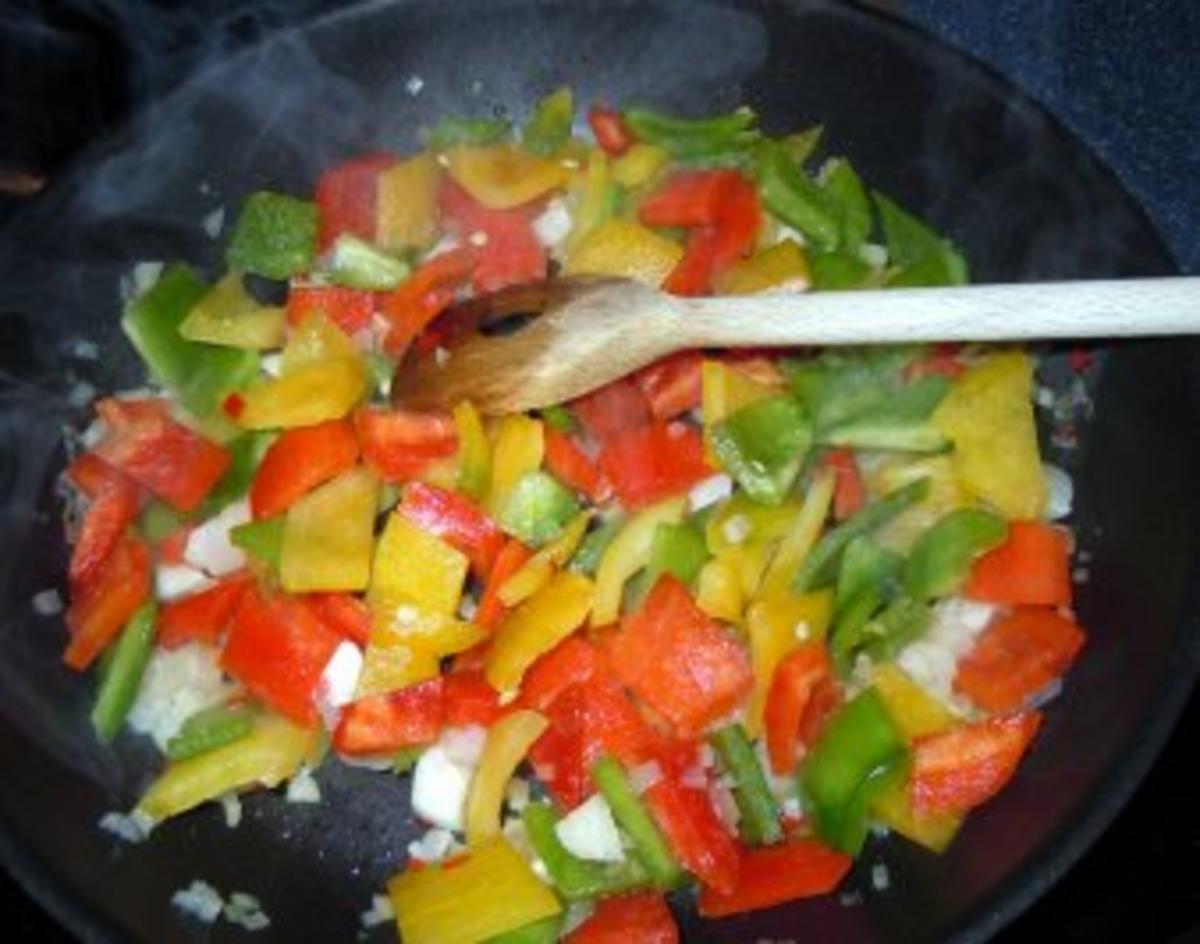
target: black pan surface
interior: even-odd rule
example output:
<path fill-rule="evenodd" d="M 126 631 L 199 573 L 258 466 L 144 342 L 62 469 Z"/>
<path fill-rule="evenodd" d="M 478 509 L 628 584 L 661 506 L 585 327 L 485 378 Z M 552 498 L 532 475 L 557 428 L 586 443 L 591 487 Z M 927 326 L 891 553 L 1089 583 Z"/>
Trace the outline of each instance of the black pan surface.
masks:
<path fill-rule="evenodd" d="M 93 827 L 106 810 L 128 808 L 151 774 L 152 750 L 128 736 L 111 751 L 94 745 L 88 727 L 89 685 L 59 667 L 62 620 L 34 615 L 30 598 L 60 581 L 66 562 L 55 486 L 62 426 L 80 421 L 79 381 L 104 389 L 138 384 L 141 372 L 119 334 L 117 285 L 133 260 L 186 258 L 216 270 L 220 253 L 199 224 L 204 215 L 258 186 L 307 191 L 320 168 L 367 148 L 412 148 L 421 125 L 446 112 L 522 116 L 544 91 L 569 82 L 583 101 L 638 102 L 698 114 L 750 102 L 773 131 L 824 121 L 831 148 L 849 155 L 867 179 L 926 214 L 963 246 L 977 280 L 1096 277 L 1173 272 L 1162 243 L 1121 187 L 1053 120 L 992 73 L 900 25 L 857 9 L 825 2 L 490 2 L 377 4 L 353 9 L 209 68 L 112 139 L 88 152 L 72 174 L 6 233 L 0 252 L 0 613 L 0 759 L 0 854 L 25 885 L 82 938 L 107 941 L 235 940 L 244 933 L 221 924 L 206 932 L 181 920 L 168 903 L 172 892 L 196 879 L 261 897 L 276 941 L 348 940 L 359 931 L 358 915 L 401 862 L 414 831 L 407 817 L 408 783 L 330 762 L 317 773 L 325 802 L 298 808 L 271 794 L 247 798 L 241 827 L 227 830 L 218 809 L 205 809 L 161 828 L 147 845 L 125 847 Z M 1196 599 L 1197 472 L 1195 347 L 1171 341 L 1114 345 L 1100 376 L 1096 415 L 1076 451 L 1076 531 L 1092 562 L 1078 602 L 1090 643 L 1016 782 L 995 804 L 973 818 L 947 855 L 933 857 L 895 841 L 871 846 L 846 895 L 701 926 L 683 897 L 678 909 L 689 940 L 979 940 L 994 932 L 1063 874 L 1114 815 L 1152 761 L 1192 684 L 1200 657 Z M 889 866 L 892 886 L 882 894 L 870 890 L 870 867 Z M 94 341 L 102 355 L 94 360 L 78 339 Z"/>

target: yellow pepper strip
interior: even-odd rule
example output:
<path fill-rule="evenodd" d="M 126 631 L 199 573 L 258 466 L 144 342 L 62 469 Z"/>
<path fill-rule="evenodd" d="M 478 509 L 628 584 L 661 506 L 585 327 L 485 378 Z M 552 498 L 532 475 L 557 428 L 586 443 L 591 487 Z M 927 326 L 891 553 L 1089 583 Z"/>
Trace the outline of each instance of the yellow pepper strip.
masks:
<path fill-rule="evenodd" d="M 806 559 L 819 538 L 831 506 L 835 487 L 835 477 L 831 470 L 822 467 L 814 476 L 801 508 L 790 529 L 784 536 L 770 562 L 762 581 L 762 592 L 766 594 L 776 594 L 790 587 L 800 567 Z"/>
<path fill-rule="evenodd" d="M 468 559 L 464 554 L 438 538 L 422 530 L 397 511 L 390 516 L 377 546 L 367 602 L 379 617 L 394 617 L 397 609 L 404 607 L 424 615 L 451 617 L 457 611 L 468 566 Z"/>
<path fill-rule="evenodd" d="M 227 745 L 182 761 L 172 763 L 154 782 L 138 804 L 138 809 L 157 822 L 186 811 L 228 792 L 256 785 L 271 788 L 294 775 L 312 750 L 317 733 L 304 729 L 277 715 L 264 715 L 257 721 L 253 730 L 243 738 Z"/>
<path fill-rule="evenodd" d="M 366 467 L 358 466 L 327 482 L 299 500 L 288 510 L 284 525 L 279 569 L 282 586 L 290 593 L 322 591 L 360 591 L 366 589 L 370 578 L 378 488 L 378 482 Z"/>
<path fill-rule="evenodd" d="M 557 645 L 586 620 L 594 600 L 594 586 L 587 577 L 568 571 L 561 571 L 544 588 L 509 614 L 499 628 L 485 658 L 484 676 L 492 687 L 503 694 L 517 691 L 526 670 L 537 658 Z"/>
<path fill-rule="evenodd" d="M 360 353 L 353 343 L 340 328 L 321 315 L 314 315 L 303 322 L 292 334 L 283 352 L 281 367 L 281 372 L 284 376 L 306 366 L 343 358 L 360 359 Z"/>
<path fill-rule="evenodd" d="M 727 562 L 734 570 L 738 578 L 740 587 L 744 600 L 749 601 L 759 592 L 760 585 L 771 555 L 771 545 L 762 541 L 754 541 L 727 547 L 718 553 L 717 557 Z"/>
<path fill-rule="evenodd" d="M 519 710 L 500 719 L 489 729 L 480 762 L 473 777 L 466 805 L 466 836 L 468 845 L 475 849 L 500 836 L 501 831 L 501 812 L 506 788 L 516 769 L 532 746 L 549 726 L 548 718 L 533 710 Z"/>
<path fill-rule="evenodd" d="M 585 168 L 573 174 L 570 180 L 571 199 L 574 209 L 572 216 L 572 227 L 567 240 L 567 247 L 570 251 L 612 214 L 613 186 L 610 163 L 606 155 L 598 149 L 591 149 L 587 155 Z"/>
<path fill-rule="evenodd" d="M 626 581 L 647 565 L 655 532 L 659 524 L 677 524 L 682 520 L 686 507 L 686 496 L 682 496 L 662 501 L 639 512 L 624 523 L 602 555 L 596 573 L 595 604 L 592 611 L 591 625 L 603 626 L 615 621 L 620 613 L 623 592 Z"/>
<path fill-rule="evenodd" d="M 542 422 L 522 415 L 506 415 L 501 421 L 492 450 L 491 480 L 484 504 L 487 511 L 494 517 L 502 511 L 515 485 L 525 474 L 536 470 L 541 466 L 544 456 L 544 437 Z"/>
<path fill-rule="evenodd" d="M 745 406 L 771 395 L 773 391 L 769 388 L 757 383 L 739 371 L 717 360 L 704 360 L 701 367 L 702 389 L 702 421 L 706 429 L 726 418 L 730 414 Z"/>
<path fill-rule="evenodd" d="M 436 199 L 440 172 L 433 154 L 422 152 L 383 171 L 376 177 L 376 242 L 387 251 L 397 253 L 412 249 L 419 249 L 429 244 L 436 234 Z"/>
<path fill-rule="evenodd" d="M 490 209 L 509 209 L 527 203 L 552 191 L 565 187 L 568 181 L 568 173 L 560 161 L 540 158 L 508 142 L 483 146 L 461 146 L 453 148 L 447 153 L 448 167 L 451 176 L 478 202 Z"/>
<path fill-rule="evenodd" d="M 572 245 L 567 256 L 565 270 L 569 275 L 596 275 L 629 278 L 657 287 L 661 284 L 683 256 L 683 249 L 679 244 L 648 228 L 630 220 L 610 219 L 594 228 Z"/>
<path fill-rule="evenodd" d="M 794 240 L 785 239 L 745 259 L 738 261 L 716 277 L 715 286 L 718 292 L 725 295 L 748 295 L 784 287 L 801 290 L 812 284 L 808 261 L 803 249 Z"/>
<path fill-rule="evenodd" d="M 562 567 L 572 556 L 584 537 L 592 514 L 585 510 L 575 517 L 564 529 L 560 536 L 537 552 L 499 588 L 499 600 L 508 608 L 514 607 L 543 588 L 552 578 L 556 568 Z"/>
<path fill-rule="evenodd" d="M 488 633 L 473 624 L 439 615 L 422 614 L 414 608 L 400 608 L 400 614 L 389 619 L 377 618 L 372 627 L 356 692 L 356 698 L 393 691 L 438 675 L 441 658 L 470 649 L 484 640 Z"/>
<path fill-rule="evenodd" d="M 390 880 L 387 887 L 397 922 L 400 939 L 407 944 L 475 944 L 560 913 L 563 908 L 549 887 L 540 881 L 526 862 L 505 839 L 497 838 L 471 851 L 466 859 L 449 868 L 438 865 L 401 873 Z"/>
<path fill-rule="evenodd" d="M 753 738 L 760 735 L 766 701 L 776 669 L 784 657 L 803 642 L 824 640 L 832 620 L 834 595 L 830 588 L 799 596 L 788 588 L 758 597 L 748 608 L 746 614 L 746 628 L 749 639 L 754 680 L 754 687 L 748 704 L 744 723 L 748 734 Z"/>
<path fill-rule="evenodd" d="M 262 306 L 245 288 L 240 273 L 231 272 L 218 281 L 191 309 L 178 328 L 180 336 L 188 340 L 244 349 L 272 349 L 282 347 L 285 340 L 285 310 L 280 307 Z"/>
<path fill-rule="evenodd" d="M 715 556 L 703 566 L 698 576 L 696 596 L 697 606 L 710 617 L 727 622 L 737 622 L 741 620 L 745 601 L 739 576 L 731 563 L 724 559 Z"/>
<path fill-rule="evenodd" d="M 1038 447 L 1032 401 L 1032 360 L 1027 354 L 1013 351 L 992 356 L 958 378 L 931 418 L 935 426 L 955 443 L 951 459 L 962 487 L 1010 518 L 1038 518 L 1044 513 L 1048 492 Z"/>
<path fill-rule="evenodd" d="M 949 456 L 902 457 L 893 455 L 882 460 L 866 481 L 869 492 L 876 498 L 923 478 L 928 480 L 929 486 L 925 497 L 900 513 L 876 531 L 874 537 L 881 545 L 901 553 L 907 553 L 915 541 L 947 513 L 971 504 L 972 500 L 959 483 L 952 460 Z"/>
<path fill-rule="evenodd" d="M 772 542 L 782 539 L 792 528 L 802 507 L 798 503 L 788 502 L 778 506 L 767 506 L 756 503 L 740 493 L 723 502 L 705 525 L 705 540 L 710 552 L 717 554 L 727 549 L 750 543 Z"/>
<path fill-rule="evenodd" d="M 634 190 L 649 184 L 669 162 L 669 155 L 663 149 L 644 143 L 636 143 L 624 154 L 615 160 L 612 165 L 612 175 L 616 182 L 627 189 Z"/>
<path fill-rule="evenodd" d="M 469 401 L 462 401 L 454 408 L 453 415 L 458 441 L 456 489 L 476 501 L 481 500 L 487 493 L 491 479 L 491 458 L 490 449 L 480 415 Z"/>
<path fill-rule="evenodd" d="M 939 733 L 960 724 L 961 720 L 950 709 L 919 686 L 894 664 L 884 663 L 875 667 L 872 674 L 872 684 L 898 728 L 910 742 L 919 737 Z M 907 838 L 935 852 L 942 852 L 950 843 L 962 822 L 963 816 L 952 813 L 922 814 L 911 806 L 906 781 L 891 786 L 872 802 L 871 811 L 873 817 Z"/>
<path fill-rule="evenodd" d="M 420 481 L 450 491 L 456 490 L 459 472 L 459 466 L 456 455 L 444 458 L 436 459 L 428 462 L 415 478 Z"/>

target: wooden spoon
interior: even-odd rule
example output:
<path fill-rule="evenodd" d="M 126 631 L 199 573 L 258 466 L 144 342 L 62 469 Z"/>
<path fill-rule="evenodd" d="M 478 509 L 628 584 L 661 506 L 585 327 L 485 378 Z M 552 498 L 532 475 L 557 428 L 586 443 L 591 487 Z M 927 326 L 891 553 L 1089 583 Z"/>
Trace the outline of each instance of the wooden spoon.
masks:
<path fill-rule="evenodd" d="M 1200 334 L 1200 278 L 1167 278 L 986 285 L 957 287 L 696 298 L 677 298 L 637 282 L 608 279 L 560 279 L 540 287 L 541 315 L 511 336 L 471 336 L 446 357 L 422 359 L 413 369 L 399 371 L 394 388 L 397 402 L 416 407 L 448 407 L 466 398 L 486 414 L 518 412 L 571 400 L 670 353 L 690 348 L 783 347 L 803 345 L 856 345 L 942 341 L 1017 341 L 1043 339 Z M 503 313 L 515 307 L 501 292 L 484 303 Z M 520 287 L 516 295 L 524 306 L 531 303 L 530 287 Z"/>

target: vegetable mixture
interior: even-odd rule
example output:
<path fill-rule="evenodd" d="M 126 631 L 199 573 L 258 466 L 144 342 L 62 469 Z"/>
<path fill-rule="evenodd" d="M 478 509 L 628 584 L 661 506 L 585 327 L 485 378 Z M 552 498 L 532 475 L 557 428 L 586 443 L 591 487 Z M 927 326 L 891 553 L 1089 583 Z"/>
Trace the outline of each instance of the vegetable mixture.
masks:
<path fill-rule="evenodd" d="M 835 891 L 876 826 L 937 853 L 951 842 L 967 815 L 1006 786 L 1042 723 L 1037 706 L 1075 659 L 1084 637 L 1072 614 L 1071 535 L 1051 523 L 1031 401 L 1033 361 L 1022 350 L 942 346 L 815 351 L 687 351 L 538 415 L 483 416 L 467 401 L 447 413 L 418 413 L 390 403 L 389 384 L 402 358 L 448 358 L 467 325 L 459 301 L 559 273 L 631 277 L 689 296 L 961 283 L 967 267 L 953 246 L 892 200 L 867 188 L 845 157 L 817 160 L 821 129 L 769 138 L 749 108 L 703 120 L 592 107 L 583 137 L 570 89 L 547 96 L 519 130 L 495 119 L 443 119 L 420 153 L 360 155 L 322 174 L 311 199 L 265 191 L 246 196 L 224 250 L 227 272 L 210 282 L 177 263 L 127 306 L 122 326 L 147 366 L 156 391 L 99 400 L 96 423 L 66 473 L 85 505 L 73 534 L 66 665 L 96 677 L 95 731 L 105 742 L 145 714 L 166 759 L 134 813 L 151 826 L 237 791 L 274 787 L 342 757 L 411 778 L 415 814 L 431 828 L 386 888 L 404 942 L 675 941 L 679 935 L 663 895 L 691 884 L 702 916 L 714 919 Z M 186 658 L 194 677 L 188 718 L 157 715 L 152 691 Z M 262 303 L 263 284 L 286 284 L 285 305 Z"/>

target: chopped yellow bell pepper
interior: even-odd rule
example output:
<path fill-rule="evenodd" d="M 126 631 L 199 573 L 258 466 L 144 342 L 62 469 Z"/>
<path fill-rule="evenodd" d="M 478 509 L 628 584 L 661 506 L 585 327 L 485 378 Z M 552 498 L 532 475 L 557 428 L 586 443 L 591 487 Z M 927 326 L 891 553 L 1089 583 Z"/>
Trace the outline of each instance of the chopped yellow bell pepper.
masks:
<path fill-rule="evenodd" d="M 1038 447 L 1032 401 L 1033 363 L 1027 353 L 1012 351 L 991 356 L 959 377 L 933 415 L 932 422 L 954 442 L 953 463 L 962 487 L 1010 518 L 1038 518 L 1045 512 L 1047 488 Z"/>
<path fill-rule="evenodd" d="M 630 220 L 610 219 L 591 230 L 569 249 L 564 270 L 567 274 L 609 276 L 634 279 L 656 287 L 661 284 L 683 256 L 683 249 L 679 244 L 644 226 Z"/>
<path fill-rule="evenodd" d="M 625 581 L 647 565 L 654 536 L 659 524 L 677 524 L 682 520 L 686 507 L 686 495 L 665 500 L 640 511 L 624 523 L 604 552 L 596 571 L 595 604 L 593 608 L 591 622 L 593 626 L 603 626 L 615 621 L 620 613 Z"/>
<path fill-rule="evenodd" d="M 768 594 L 781 592 L 789 588 L 797 573 L 819 538 L 833 500 L 835 479 L 831 469 L 821 469 L 815 475 L 801 507 L 772 557 L 762 580 L 761 593 Z"/>
<path fill-rule="evenodd" d="M 302 728 L 277 715 L 263 715 L 249 734 L 234 742 L 188 759 L 172 763 L 154 782 L 136 807 L 157 823 L 229 792 L 257 785 L 271 788 L 294 775 L 313 750 L 317 732 Z"/>
<path fill-rule="evenodd" d="M 950 456 L 901 457 L 893 456 L 883 459 L 866 480 L 869 491 L 875 497 L 880 497 L 922 478 L 927 479 L 930 484 L 925 497 L 900 513 L 875 532 L 875 537 L 884 547 L 906 554 L 915 541 L 939 520 L 951 511 L 971 504 L 971 499 L 960 484 Z"/>
<path fill-rule="evenodd" d="M 281 372 L 284 376 L 305 366 L 323 363 L 341 358 L 360 360 L 360 352 L 341 329 L 323 316 L 316 315 L 304 321 L 292 334 L 284 348 L 281 365 Z"/>
<path fill-rule="evenodd" d="M 459 466 L 457 456 L 451 456 L 445 458 L 435 459 L 428 462 L 415 477 L 415 479 L 445 490 L 454 491 L 457 487 L 459 472 Z"/>
<path fill-rule="evenodd" d="M 509 614 L 501 625 L 485 658 L 485 677 L 491 686 L 503 694 L 516 691 L 526 670 L 537 658 L 557 645 L 586 620 L 594 601 L 594 586 L 587 577 L 568 571 L 561 571 L 544 588 Z"/>
<path fill-rule="evenodd" d="M 377 546 L 367 601 L 377 615 L 394 617 L 396 609 L 405 608 L 402 613 L 414 611 L 424 615 L 450 617 L 457 611 L 468 566 L 468 559 L 462 552 L 418 527 L 397 510 L 389 518 Z"/>
<path fill-rule="evenodd" d="M 231 272 L 218 281 L 192 308 L 178 327 L 179 335 L 187 340 L 243 349 L 272 349 L 282 347 L 285 340 L 285 312 L 283 308 L 263 306 L 245 289 L 241 273 Z"/>
<path fill-rule="evenodd" d="M 529 202 L 557 189 L 565 187 L 568 181 L 568 173 L 560 161 L 540 158 L 508 142 L 481 146 L 461 146 L 453 148 L 447 153 L 448 168 L 451 175 L 476 201 L 491 209 L 509 209 Z"/>
<path fill-rule="evenodd" d="M 589 234 L 612 216 L 617 191 L 611 175 L 611 166 L 606 154 L 597 148 L 588 152 L 585 166 L 570 176 L 569 199 L 573 208 L 571 229 L 566 244 L 569 250 L 574 248 Z"/>
<path fill-rule="evenodd" d="M 376 242 L 387 251 L 394 252 L 423 248 L 431 242 L 436 234 L 437 222 L 437 194 L 440 171 L 433 154 L 423 152 L 396 164 L 380 173 L 376 179 Z"/>
<path fill-rule="evenodd" d="M 516 769 L 532 746 L 549 726 L 548 718 L 533 710 L 518 710 L 500 719 L 489 729 L 481 758 L 472 780 L 466 806 L 466 838 L 470 848 L 477 848 L 501 835 L 501 814 L 506 788 Z"/>
<path fill-rule="evenodd" d="M 292 593 L 323 591 L 358 591 L 366 589 L 369 581 L 374 540 L 373 530 L 377 504 L 378 482 L 366 467 L 358 466 L 324 484 L 299 500 L 288 510 L 283 531 L 279 570 L 282 587 Z"/>
<path fill-rule="evenodd" d="M 908 783 L 906 778 L 889 786 L 873 800 L 869 810 L 872 818 L 908 839 L 936 853 L 942 853 L 952 841 L 963 821 L 963 815 L 952 813 L 919 813 L 913 808 L 908 795 Z"/>
<path fill-rule="evenodd" d="M 785 239 L 767 248 L 763 249 L 746 259 L 738 261 L 716 277 L 715 287 L 721 295 L 748 295 L 783 287 L 799 289 L 807 288 L 811 283 L 809 264 L 803 249 L 794 240 Z"/>
<path fill-rule="evenodd" d="M 491 479 L 491 452 L 480 415 L 470 401 L 463 401 L 454 408 L 453 417 L 458 438 L 456 489 L 476 501 L 481 500 L 487 493 Z"/>
<path fill-rule="evenodd" d="M 702 389 L 702 415 L 703 425 L 707 429 L 743 407 L 771 395 L 774 391 L 754 381 L 741 372 L 719 361 L 705 360 L 701 367 Z"/>
<path fill-rule="evenodd" d="M 542 422 L 520 414 L 506 415 L 501 421 L 492 450 L 491 482 L 484 502 L 485 509 L 494 517 L 498 516 L 504 508 L 513 489 L 524 475 L 537 470 L 542 464 L 545 448 Z"/>
<path fill-rule="evenodd" d="M 786 502 L 778 506 L 766 506 L 754 502 L 743 494 L 739 493 L 724 501 L 706 523 L 705 538 L 710 553 L 717 554 L 727 549 L 747 544 L 779 541 L 793 528 L 802 506 L 795 502 Z"/>
<path fill-rule="evenodd" d="M 787 588 L 761 596 L 752 602 L 746 612 L 746 629 L 749 639 L 754 679 L 754 687 L 748 704 L 744 723 L 748 734 L 753 738 L 761 734 L 764 708 L 776 668 L 785 656 L 803 642 L 824 640 L 833 617 L 833 590 L 827 589 L 800 595 Z"/>
<path fill-rule="evenodd" d="M 745 603 L 741 580 L 733 565 L 728 561 L 717 556 L 705 563 L 698 576 L 696 595 L 697 606 L 710 617 L 727 622 L 737 622 L 741 620 Z"/>
<path fill-rule="evenodd" d="M 512 608 L 537 592 L 549 582 L 555 571 L 570 560 L 584 537 L 591 519 L 591 512 L 585 511 L 576 516 L 556 539 L 539 550 L 519 569 L 500 586 L 499 593 L 500 601 L 507 607 Z"/>
<path fill-rule="evenodd" d="M 549 887 L 541 882 L 522 857 L 502 838 L 497 838 L 471 851 L 467 858 L 450 868 L 439 865 L 404 872 L 389 880 L 388 891 L 396 918 L 400 939 L 407 944 L 475 944 L 560 913 L 563 908 Z"/>
<path fill-rule="evenodd" d="M 612 174 L 617 183 L 630 190 L 635 190 L 650 184 L 669 162 L 669 153 L 658 147 L 640 142 L 633 145 L 629 150 L 614 161 L 612 165 Z"/>
<path fill-rule="evenodd" d="M 738 578 L 744 601 L 749 601 L 759 592 L 762 579 L 765 572 L 772 553 L 772 545 L 764 541 L 749 541 L 742 544 L 726 547 L 715 556 L 725 561 L 732 567 Z"/>
<path fill-rule="evenodd" d="M 948 707 L 911 680 L 903 670 L 891 663 L 882 663 L 874 667 L 871 682 L 881 697 L 886 708 L 899 729 L 909 741 L 925 736 L 942 732 L 961 724 L 961 719 Z"/>
<path fill-rule="evenodd" d="M 356 691 L 356 697 L 365 697 L 397 690 L 439 675 L 440 659 L 473 647 L 485 639 L 487 633 L 472 624 L 448 617 L 423 614 L 412 608 L 388 619 L 376 619 L 370 634 Z"/>

